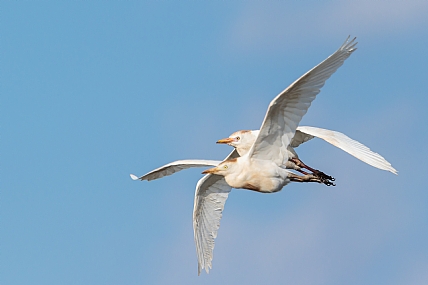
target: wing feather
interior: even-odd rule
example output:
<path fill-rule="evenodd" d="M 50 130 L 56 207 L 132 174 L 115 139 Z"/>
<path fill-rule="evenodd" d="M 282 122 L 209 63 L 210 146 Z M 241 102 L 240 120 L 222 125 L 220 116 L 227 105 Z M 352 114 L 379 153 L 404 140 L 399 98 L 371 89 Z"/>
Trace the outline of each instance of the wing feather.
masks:
<path fill-rule="evenodd" d="M 397 174 L 397 170 L 393 168 L 391 164 L 384 158 L 379 154 L 372 151 L 366 146 L 357 141 L 350 138 L 342 133 L 330 130 L 320 128 L 304 126 L 305 127 L 299 127 L 300 131 L 310 136 L 320 138 L 341 149 L 362 161 L 374 167 L 391 172 Z"/>
<path fill-rule="evenodd" d="M 278 166 L 288 159 L 287 152 L 283 151 L 291 142 L 300 121 L 305 114 L 327 79 L 331 76 L 356 49 L 356 45 L 355 38 L 349 41 L 349 36 L 342 46 L 337 51 L 298 79 L 273 99 L 270 104 L 261 127 L 260 132 L 255 142 L 249 152 L 249 156 L 253 159 L 261 159 L 274 161 Z"/>
<path fill-rule="evenodd" d="M 198 261 L 198 276 L 203 268 L 208 273 L 212 266 L 213 252 L 215 243 L 214 243 L 220 224 L 220 222 L 225 203 L 231 188 L 226 182 L 223 176 L 208 174 L 199 180 L 196 187 L 194 205 L 193 220 L 194 236 Z M 236 150 L 233 150 L 225 160 L 234 158 L 239 156 Z"/>
<path fill-rule="evenodd" d="M 158 179 L 167 176 L 171 175 L 182 170 L 190 168 L 197 167 L 217 166 L 222 161 L 210 160 L 201 160 L 194 159 L 190 160 L 180 160 L 169 163 L 156 169 L 149 172 L 143 176 L 137 177 L 133 174 L 130 175 L 133 180 L 146 180 L 148 181 Z"/>

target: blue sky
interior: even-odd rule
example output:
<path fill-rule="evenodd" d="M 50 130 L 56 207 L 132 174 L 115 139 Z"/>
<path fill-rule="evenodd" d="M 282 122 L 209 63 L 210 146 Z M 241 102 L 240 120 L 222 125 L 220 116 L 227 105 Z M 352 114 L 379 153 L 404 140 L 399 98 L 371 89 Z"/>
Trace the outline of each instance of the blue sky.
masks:
<path fill-rule="evenodd" d="M 162 1 L 138 3 L 129 1 L 101 2 L 2 2 L 1 7 L 1 172 L 1 284 L 237 284 L 428 284 L 428 193 L 426 189 L 426 158 L 428 87 L 428 1 L 365 1 L 292 1 L 182 2 Z M 233 190 L 227 201 L 214 252 L 213 271 L 198 277 L 192 227 L 194 187 L 202 169 L 189 170 L 157 181 L 136 182 L 129 179 L 129 173 L 141 174 L 173 160 L 188 158 L 222 159 L 231 150 L 226 146 L 215 145 L 215 141 L 237 130 L 259 128 L 268 104 L 285 87 L 336 50 L 349 34 L 358 37 L 358 49 L 326 83 L 300 124 L 341 131 L 383 155 L 399 172 L 398 176 L 373 168 L 320 140 L 313 140 L 297 149 L 303 161 L 337 178 L 336 188 L 313 184 L 291 184 L 275 195 Z"/>

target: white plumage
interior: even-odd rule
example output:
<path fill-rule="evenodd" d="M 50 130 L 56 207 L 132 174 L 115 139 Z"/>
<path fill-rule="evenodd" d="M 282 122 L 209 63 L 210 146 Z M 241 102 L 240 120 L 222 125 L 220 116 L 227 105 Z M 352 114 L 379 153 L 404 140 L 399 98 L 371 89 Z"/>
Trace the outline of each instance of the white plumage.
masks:
<path fill-rule="evenodd" d="M 397 170 L 393 168 L 391 164 L 384 158 L 379 154 L 372 151 L 366 146 L 357 141 L 350 138 L 344 134 L 339 132 L 315 127 L 304 126 L 297 128 L 300 132 L 309 136 L 317 137 L 322 139 L 350 154 L 355 157 L 364 162 L 372 166 L 380 169 L 385 170 L 397 175 L 398 174 Z"/>
<path fill-rule="evenodd" d="M 363 145 L 350 139 L 345 135 L 335 132 L 328 134 L 328 130 L 306 127 L 295 135 L 297 126 L 325 82 L 343 63 L 355 49 L 354 39 L 349 42 L 349 36 L 344 44 L 332 55 L 297 80 L 275 98 L 271 103 L 260 130 L 251 142 L 246 154 L 240 157 L 237 150 L 233 150 L 223 162 L 211 160 L 182 160 L 173 162 L 156 169 L 140 177 L 131 174 L 131 179 L 150 180 L 157 179 L 191 167 L 216 166 L 205 171 L 206 175 L 199 180 L 196 187 L 194 204 L 193 219 L 194 235 L 198 260 L 198 275 L 203 268 L 208 273 L 212 265 L 214 242 L 218 231 L 225 202 L 232 187 L 243 188 L 265 192 L 278 191 L 293 178 L 293 174 L 283 168 L 289 157 L 288 147 L 295 147 L 315 136 L 319 137 L 331 143 L 373 166 L 393 172 L 396 170 L 388 163 L 389 167 L 385 165 L 380 155 L 375 154 Z M 227 164 L 227 174 L 220 173 Z M 307 131 L 306 135 L 301 134 Z M 317 129 L 322 131 L 317 133 Z M 314 180 L 306 180 L 321 182 Z"/>
<path fill-rule="evenodd" d="M 315 137 L 322 139 L 331 144 L 343 150 L 371 166 L 397 174 L 397 171 L 392 167 L 390 163 L 379 154 L 372 151 L 367 147 L 359 142 L 350 138 L 344 134 L 339 132 L 315 127 L 301 126 L 296 129 L 295 135 L 287 148 L 287 153 L 289 161 L 285 163 L 286 168 L 290 169 L 301 170 L 299 166 L 295 165 L 293 161 L 297 161 L 301 162 L 294 148 L 298 147 L 301 144 L 310 140 Z M 250 149 L 259 133 L 259 130 L 253 130 L 251 131 L 245 130 L 235 132 L 227 138 L 217 141 L 217 143 L 223 143 L 234 147 L 240 156 L 245 155 Z"/>

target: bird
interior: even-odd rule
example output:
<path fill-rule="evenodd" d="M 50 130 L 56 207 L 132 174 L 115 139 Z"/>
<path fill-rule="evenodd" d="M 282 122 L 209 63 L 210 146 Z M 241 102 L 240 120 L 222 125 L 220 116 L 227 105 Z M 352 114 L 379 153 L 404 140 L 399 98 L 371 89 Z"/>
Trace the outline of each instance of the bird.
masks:
<path fill-rule="evenodd" d="M 356 41 L 348 37 L 340 48 L 330 56 L 298 79 L 273 99 L 269 106 L 258 135 L 247 153 L 241 157 L 235 148 L 224 161 L 202 161 L 202 165 L 215 164 L 213 168 L 202 171 L 206 175 L 199 180 L 196 187 L 193 216 L 194 235 L 198 260 L 198 276 L 203 269 L 208 273 L 212 266 L 214 243 L 219 227 L 225 202 L 232 188 L 241 188 L 266 193 L 276 192 L 280 190 L 291 181 L 301 181 L 320 180 L 315 176 L 307 175 L 301 176 L 294 174 L 283 166 L 288 160 L 287 148 L 295 134 L 297 126 L 325 82 L 343 63 L 356 49 Z M 188 167 L 182 165 L 198 165 L 197 160 L 182 160 L 182 164 L 175 162 L 170 164 L 166 175 Z M 131 178 L 135 180 L 150 180 L 165 176 L 161 168 L 140 177 L 131 174 Z"/>
<path fill-rule="evenodd" d="M 328 186 L 335 185 L 332 181 L 335 181 L 335 178 L 325 174 L 325 173 L 316 169 L 310 167 L 302 162 L 299 158 L 293 147 L 296 147 L 305 141 L 309 140 L 314 137 L 299 131 L 299 126 L 296 130 L 295 135 L 286 150 L 288 153 L 288 161 L 285 162 L 283 166 L 288 169 L 293 169 L 307 176 L 309 173 L 303 170 L 304 168 L 310 170 L 312 175 L 317 176 L 322 182 Z M 242 130 L 233 133 L 227 138 L 221 139 L 216 142 L 219 144 L 227 144 L 235 148 L 240 156 L 244 155 L 248 152 L 255 141 L 260 131 L 258 130 Z"/>
<path fill-rule="evenodd" d="M 303 163 L 300 159 L 295 149 L 302 144 L 316 137 L 324 140 L 341 149 L 360 160 L 378 169 L 385 170 L 397 175 L 398 171 L 384 158 L 379 154 L 372 151 L 368 147 L 340 132 L 316 127 L 304 126 L 297 127 L 295 135 L 287 149 L 289 157 L 297 158 L 304 167 L 300 167 L 290 161 L 283 165 L 288 169 L 292 169 L 300 171 L 304 174 L 308 174 L 302 168 L 312 171 L 312 168 Z M 142 180 L 150 181 L 165 177 L 186 169 L 198 167 L 217 166 L 223 161 L 232 158 L 236 158 L 247 153 L 250 147 L 254 142 L 259 130 L 243 130 L 232 133 L 228 138 L 218 140 L 216 143 L 232 145 L 236 151 L 232 151 L 229 156 L 222 160 L 211 160 L 193 159 L 179 160 L 166 164 L 147 173 L 139 177 L 133 174 L 129 174 L 133 180 Z"/>
<path fill-rule="evenodd" d="M 201 172 L 205 174 L 214 174 L 224 176 L 227 184 L 233 188 L 253 190 L 264 193 L 271 193 L 279 191 L 291 181 L 311 181 L 314 176 L 310 175 L 299 176 L 283 167 L 289 160 L 289 147 L 294 136 L 298 125 L 325 82 L 343 63 L 356 49 L 355 38 L 349 42 L 349 37 L 342 46 L 332 55 L 298 79 L 273 99 L 270 104 L 260 129 L 257 133 L 254 142 L 246 153 L 240 157 L 223 161 L 219 165 Z"/>
<path fill-rule="evenodd" d="M 311 173 L 327 183 L 329 179 L 334 182 L 334 178 L 326 174 L 303 163 L 294 149 L 303 143 L 317 137 L 324 140 L 372 166 L 380 169 L 392 172 L 393 174 L 397 174 L 397 170 L 393 168 L 391 164 L 379 154 L 373 152 L 367 147 L 359 142 L 352 139 L 344 134 L 339 132 L 321 128 L 306 126 L 299 126 L 287 149 L 288 155 L 288 160 L 285 164 L 287 169 L 293 169 L 307 175 L 305 174 L 310 174 L 302 169 L 306 169 L 312 172 Z M 232 133 L 228 138 L 218 140 L 217 143 L 222 144 L 227 144 L 235 148 L 240 156 L 245 155 L 250 149 L 260 131 L 258 130 L 243 130 Z"/>
<path fill-rule="evenodd" d="M 235 158 L 225 160 L 218 165 L 202 172 L 204 174 L 212 174 L 224 177 L 226 184 L 233 188 L 241 188 L 266 193 L 271 193 L 279 191 L 292 180 L 301 179 L 307 179 L 308 174 L 303 178 L 282 167 L 288 160 L 288 154 L 287 150 L 302 118 L 306 113 L 312 102 L 329 77 L 333 74 L 356 49 L 355 37 L 351 41 L 348 37 L 339 49 L 326 59 L 299 78 L 284 90 L 271 101 L 259 132 L 249 150 L 245 155 Z M 206 245 L 211 250 L 202 256 L 206 265 L 211 266 L 213 244 L 213 240 L 209 240 Z M 219 212 L 224 208 L 224 204 L 216 206 Z M 219 221 L 213 220 L 216 226 L 220 225 Z M 197 227 L 202 227 L 198 223 L 194 221 Z M 214 236 L 217 235 L 218 226 Z"/>
<path fill-rule="evenodd" d="M 222 176 L 210 174 L 206 174 L 197 183 L 195 194 L 193 218 L 195 243 L 196 244 L 198 259 L 198 276 L 204 267 L 208 273 L 211 267 L 212 255 L 215 239 L 226 200 L 231 189 Z M 322 139 L 343 150 L 366 163 L 377 168 L 397 174 L 397 171 L 380 155 L 371 151 L 368 147 L 350 138 L 344 134 L 339 132 L 315 127 L 305 126 L 299 126 L 289 146 L 294 154 L 298 157 L 294 149 L 303 143 L 307 142 L 315 137 Z M 187 159 L 189 160 L 179 160 L 166 164 L 139 177 L 133 174 L 130 175 L 133 180 L 145 180 L 149 181 L 165 177 L 173 174 L 185 169 L 196 167 L 216 166 L 223 161 L 215 160 Z M 229 144 L 235 148 L 224 160 L 235 158 L 245 154 L 253 143 L 259 131 L 237 131 L 230 135 L 228 139 L 219 140 L 218 143 L 225 143 Z"/>

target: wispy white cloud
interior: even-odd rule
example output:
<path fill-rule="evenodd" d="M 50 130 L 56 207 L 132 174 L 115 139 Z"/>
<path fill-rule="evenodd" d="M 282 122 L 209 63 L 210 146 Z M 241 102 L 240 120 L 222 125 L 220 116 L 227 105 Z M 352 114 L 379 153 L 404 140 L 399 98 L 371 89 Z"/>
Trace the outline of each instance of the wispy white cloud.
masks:
<path fill-rule="evenodd" d="M 304 44 L 310 45 L 310 41 L 318 39 L 337 39 L 337 37 L 343 37 L 349 34 L 359 36 L 375 36 L 391 34 L 404 33 L 423 27 L 428 27 L 428 21 L 426 16 L 428 12 L 428 2 L 424 0 L 415 0 L 407 1 L 395 0 L 391 1 L 383 0 L 379 1 L 362 0 L 358 1 L 332 1 L 295 6 L 287 2 L 266 2 L 262 1 L 250 2 L 243 9 L 231 29 L 229 40 L 231 47 L 240 51 L 267 50 L 274 50 L 300 47 Z"/>

